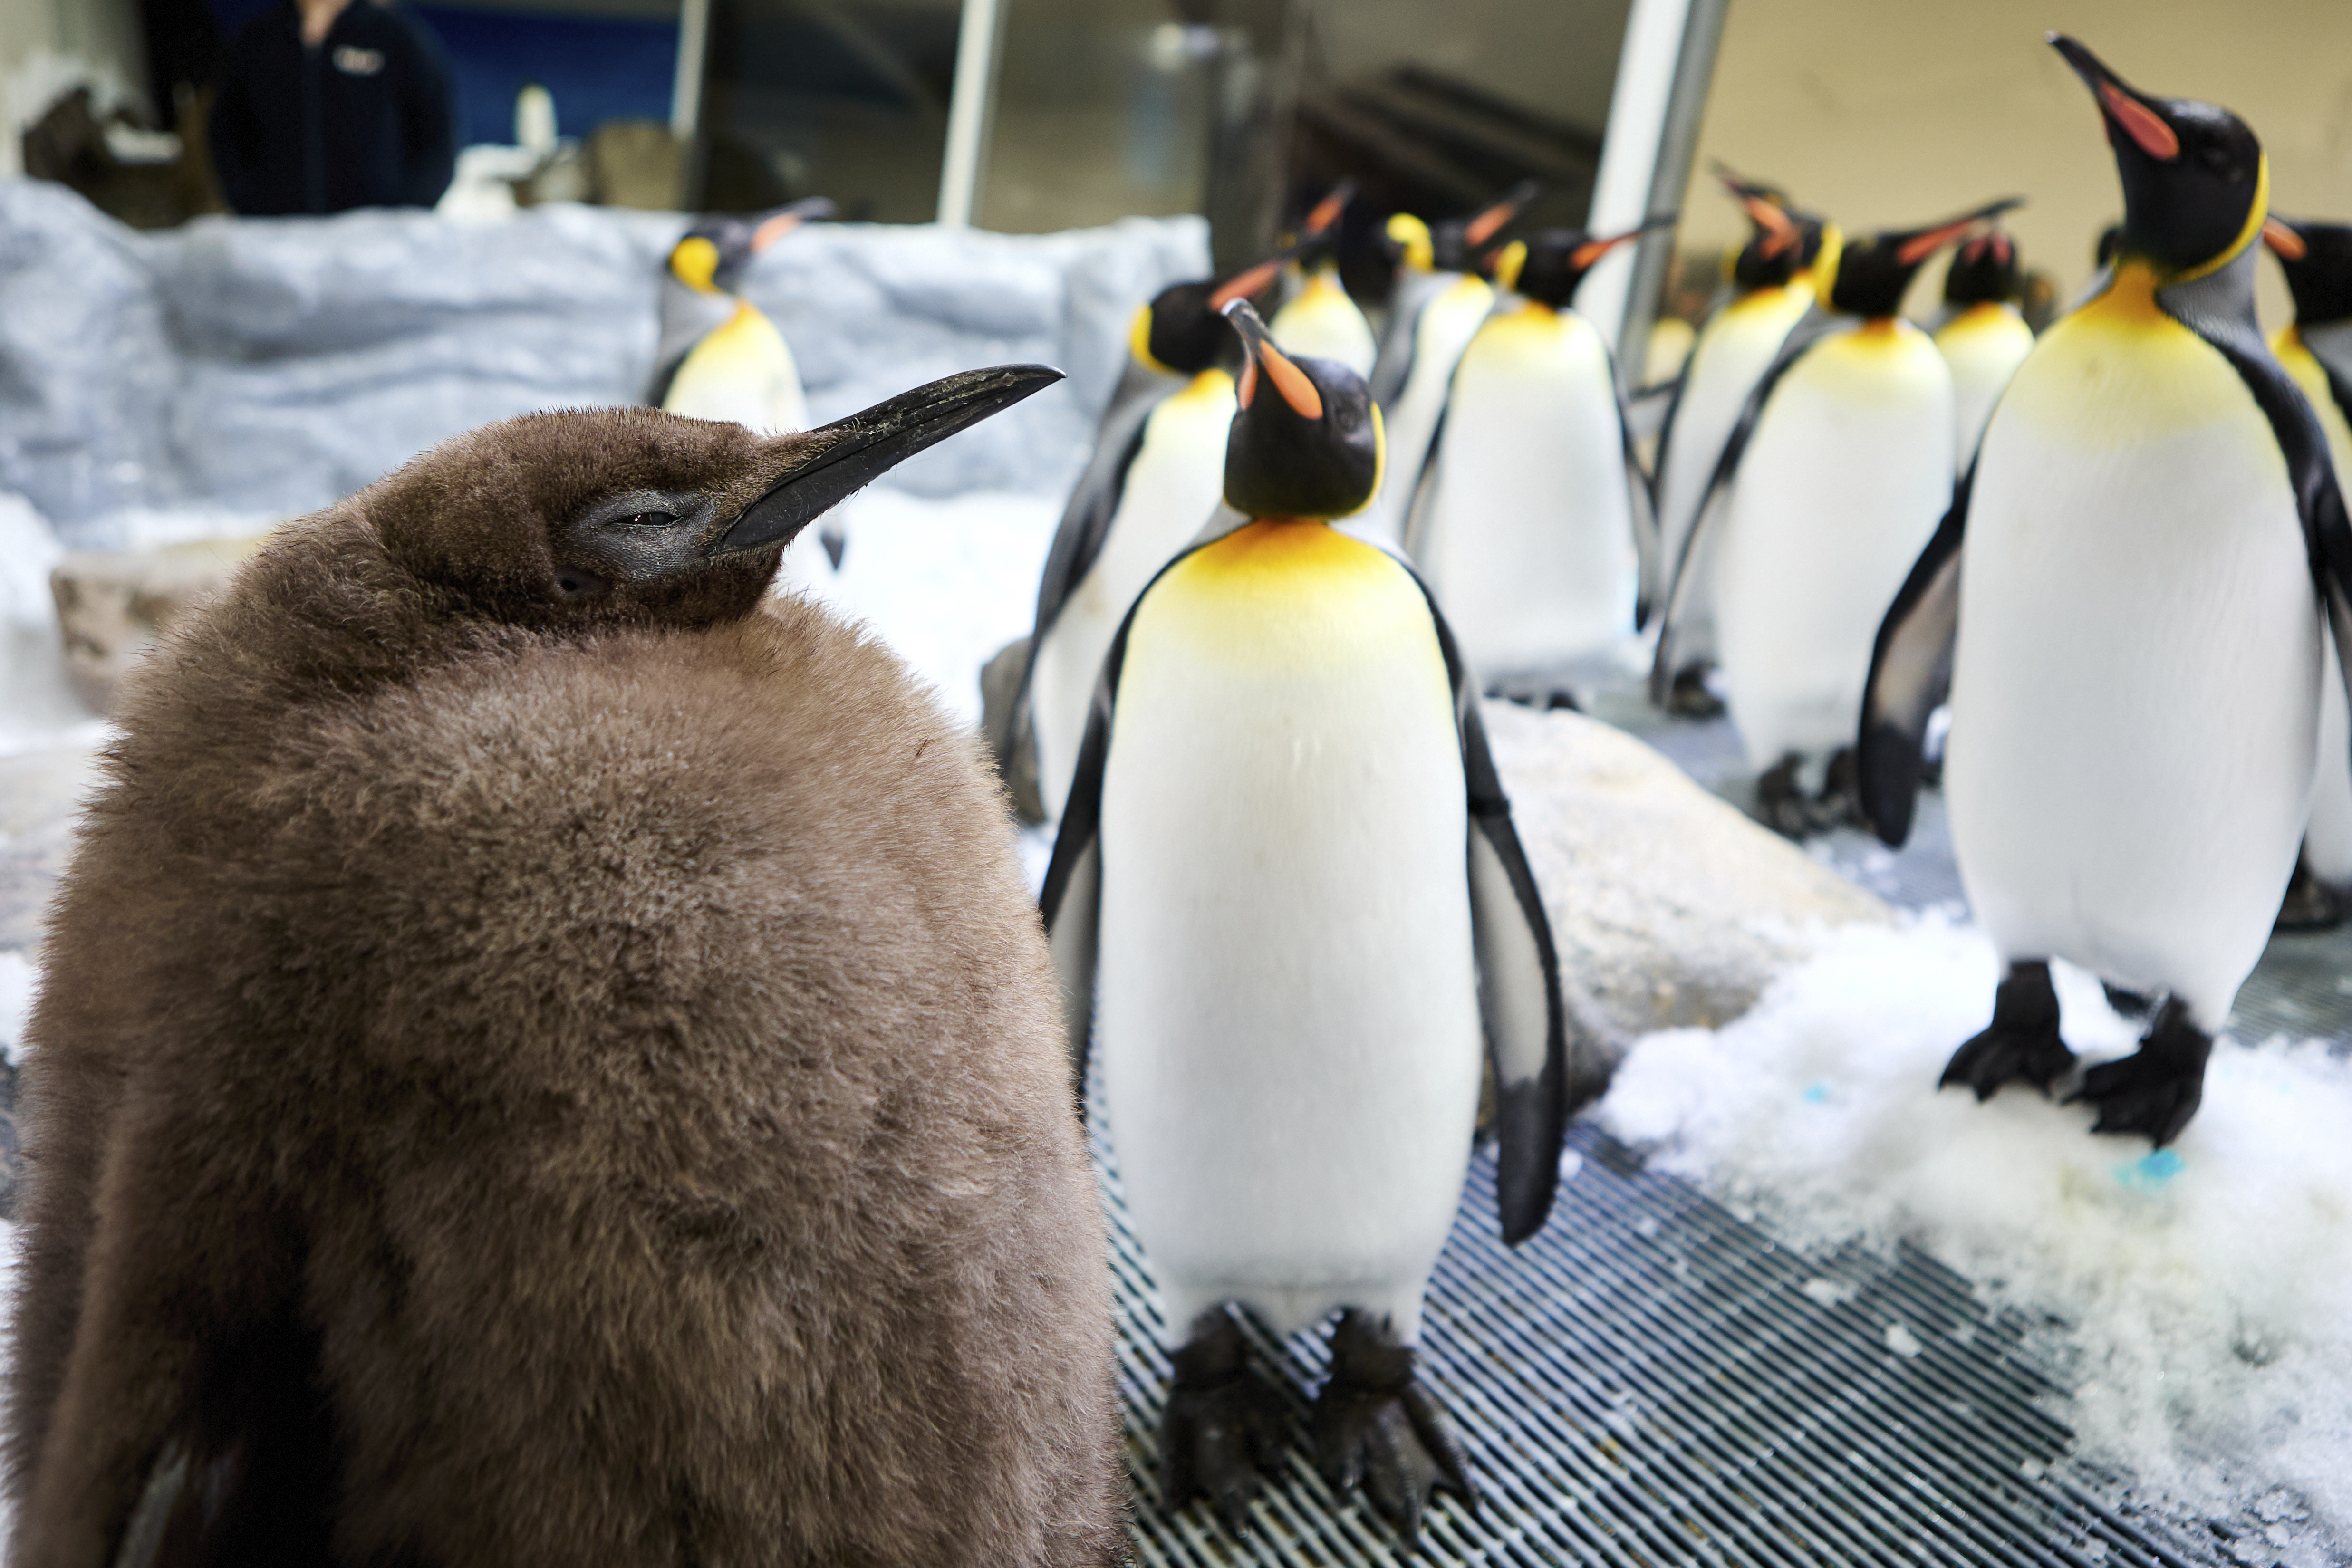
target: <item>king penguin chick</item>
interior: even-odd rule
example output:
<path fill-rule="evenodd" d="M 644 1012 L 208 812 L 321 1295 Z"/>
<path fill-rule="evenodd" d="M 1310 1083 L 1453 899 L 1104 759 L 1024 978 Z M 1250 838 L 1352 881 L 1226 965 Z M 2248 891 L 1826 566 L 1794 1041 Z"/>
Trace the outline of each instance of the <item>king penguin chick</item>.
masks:
<path fill-rule="evenodd" d="M 2022 292 L 2014 242 L 2003 229 L 1996 228 L 1964 241 L 1953 256 L 1944 281 L 1944 318 L 1935 328 L 1934 340 L 1950 371 L 1954 386 L 1956 464 L 1963 472 L 1973 460 L 1984 425 L 2001 391 L 2032 346 L 2034 338 L 2017 305 Z"/>
<path fill-rule="evenodd" d="M 1247 344 L 1223 481 L 1238 526 L 1173 560 L 1138 601 L 1109 653 L 1042 895 L 1081 1072 L 1090 1038 L 1099 1049 L 1106 1123 L 1132 1218 L 1181 1343 L 1161 1439 L 1161 1499 L 1171 1509 L 1203 1492 L 1239 1532 L 1260 1471 L 1277 1460 L 1281 1404 L 1244 1360 L 1234 1304 L 1285 1333 L 1342 1313 L 1311 1425 L 1317 1465 L 1336 1489 L 1360 1485 L 1412 1534 L 1433 1485 L 1471 1493 L 1463 1455 L 1412 1370 L 1424 1289 L 1458 1205 L 1479 1102 L 1482 1051 L 1498 1082 L 1502 1231 L 1514 1243 L 1540 1227 L 1552 1202 L 1566 1119 L 1605 1075 L 1582 1051 L 1572 1061 L 1557 952 L 1481 728 L 1475 687 L 1435 606 L 1402 559 L 1328 525 L 1370 499 L 1381 471 L 1381 420 L 1360 378 L 1334 361 L 1290 359 L 1242 303 L 1227 308 Z"/>
<path fill-rule="evenodd" d="M 1370 376 L 1377 356 L 1378 343 L 1362 311 L 1349 296 L 1339 278 L 1337 256 L 1340 218 L 1354 192 L 1352 182 L 1344 182 L 1319 203 L 1301 226 L 1294 269 L 1300 278 L 1296 293 L 1276 312 L 1270 327 L 1276 342 L 1290 356 L 1328 358 L 1344 364 L 1360 377 Z"/>
<path fill-rule="evenodd" d="M 1852 813 L 1851 751 L 1874 633 L 1906 570 L 1951 501 L 1955 430 L 1951 374 L 1929 337 L 1898 316 L 1904 294 L 1924 261 L 1981 223 L 2020 204 L 2009 199 L 1921 229 L 1883 233 L 1844 248 L 1824 311 L 1792 331 L 1726 440 L 1663 620 L 1651 689 L 1662 703 L 1679 662 L 1678 634 L 1691 584 L 1690 561 L 1717 531 L 1713 597 L 1728 707 L 1757 779 L 1757 815 L 1792 838 L 1844 821 Z"/>
<path fill-rule="evenodd" d="M 2265 220 L 2264 239 L 2284 273 L 2294 305 L 2294 320 L 2272 338 L 2273 351 L 2311 405 L 2325 433 L 2339 486 L 2352 471 L 2352 226 L 2272 217 Z M 2348 723 L 2345 694 L 2336 682 L 2323 680 L 2317 770 L 2305 846 L 2277 919 L 2280 929 L 2312 930 L 2334 927 L 2352 913 L 2352 723 Z M 2324 667 L 2334 667 L 2332 634 L 2323 623 Z"/>
<path fill-rule="evenodd" d="M 2271 932 L 2309 813 L 2320 706 L 2323 606 L 2342 649 L 2352 610 L 2352 537 L 2317 417 L 2259 335 L 2252 276 L 2267 202 L 2267 162 L 2252 130 L 2226 109 L 2136 90 L 2072 38 L 2051 37 L 2095 97 L 2121 180 L 2126 215 L 2107 287 L 2042 336 L 1996 405 L 1973 467 L 1880 628 L 1859 742 L 1862 799 L 1874 828 L 1891 843 L 1907 835 L 1926 721 L 1948 687 L 1951 723 L 1943 779 L 1957 862 L 1973 913 L 2006 966 L 1990 1027 L 1958 1049 L 1942 1078 L 1987 1097 L 2012 1080 L 2049 1088 L 2072 1068 L 2048 962 L 2061 956 L 2126 991 L 2166 995 L 2136 1054 L 2089 1069 L 2075 1096 L 2097 1106 L 2095 1130 L 2171 1141 L 2195 1113 L 2211 1044 Z"/>
<path fill-rule="evenodd" d="M 1124 418 L 1106 423 L 1095 456 L 1067 504 L 1047 557 L 1024 674 L 1013 706 L 1011 744 L 1033 746 L 1038 800 L 1046 820 L 1059 817 L 1084 735 L 1087 715 L 1105 654 L 1135 598 L 1167 560 L 1196 539 L 1216 514 L 1222 496 L 1227 434 L 1236 407 L 1230 359 L 1234 337 L 1218 311 L 1230 300 L 1253 297 L 1271 284 L 1286 258 L 1278 256 L 1219 283 L 1191 282 L 1170 287 L 1137 313 L 1130 334 L 1132 357 L 1161 372 L 1162 392 Z"/>
<path fill-rule="evenodd" d="M 1398 253 L 1397 281 L 1388 322 L 1368 384 L 1375 403 L 1382 409 L 1389 455 L 1381 492 L 1366 517 L 1365 526 L 1384 542 L 1400 542 L 1404 518 L 1444 413 L 1454 368 L 1493 307 L 1495 288 L 1480 272 L 1479 255 L 1500 237 L 1521 207 L 1537 194 L 1536 183 L 1528 181 L 1468 219 L 1444 220 L 1433 226 L 1402 212 L 1390 217 L 1385 234 Z"/>
<path fill-rule="evenodd" d="M 736 293 L 750 261 L 806 221 L 832 217 L 835 205 L 826 198 L 811 198 L 751 220 L 720 214 L 699 221 L 672 246 L 664 271 L 656 376 L 647 400 L 654 406 L 688 417 L 734 422 L 767 434 L 806 429 L 809 413 L 795 361 L 781 334 L 765 314 Z M 822 547 L 830 568 L 838 569 L 845 541 L 837 517 L 829 517 L 789 555 L 784 574 L 788 580 L 816 580 L 815 548 Z"/>
<path fill-rule="evenodd" d="M 1059 377 L 1010 366 L 949 378 L 818 431 L 775 437 L 637 408 L 525 415 L 455 438 L 336 507 L 283 528 L 137 674 L 55 905 L 25 1071 L 31 1189 L 7 1409 L 15 1561 L 68 1568 L 134 1563 L 1107 1564 L 1124 1560 L 1123 1491 L 1103 1231 L 1069 1100 L 1054 980 L 992 788 L 971 747 L 896 658 L 803 600 L 765 601 L 781 549 L 813 517 L 897 461 Z"/>
<path fill-rule="evenodd" d="M 1634 455 L 1613 361 L 1605 340 L 1570 304 L 1580 282 L 1601 257 L 1655 225 L 1605 237 L 1557 229 L 1507 247 L 1497 267 L 1497 279 L 1521 298 L 1516 309 L 1499 309 L 1479 329 L 1454 372 L 1444 419 L 1406 529 L 1406 549 L 1460 633 L 1462 652 L 1486 689 L 1518 690 L 1533 682 L 1554 705 L 1573 706 L 1569 678 L 1628 638 L 1646 616 L 1646 564 L 1654 560 L 1648 483 Z"/>
<path fill-rule="evenodd" d="M 1790 210 L 1786 195 L 1772 187 L 1742 179 L 1718 164 L 1716 176 L 1743 209 L 1753 229 L 1749 239 L 1730 259 L 1727 298 L 1702 324 L 1669 406 L 1654 460 L 1662 575 L 1675 576 L 1722 449 L 1758 381 L 1769 368 L 1790 331 L 1811 311 L 1835 273 L 1843 239 L 1837 228 L 1813 214 Z M 1704 679 L 1716 656 L 1713 598 L 1713 550 L 1699 550 L 1691 564 L 1678 636 L 1680 662 L 1672 673 L 1666 706 L 1685 716 L 1709 717 L 1722 711 Z"/>

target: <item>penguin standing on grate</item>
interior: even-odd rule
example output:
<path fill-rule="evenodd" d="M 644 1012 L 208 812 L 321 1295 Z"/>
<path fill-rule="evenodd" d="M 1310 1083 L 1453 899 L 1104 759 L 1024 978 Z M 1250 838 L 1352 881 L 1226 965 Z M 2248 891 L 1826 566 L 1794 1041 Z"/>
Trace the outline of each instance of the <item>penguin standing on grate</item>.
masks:
<path fill-rule="evenodd" d="M 2270 935 L 2310 812 L 2321 696 L 2324 613 L 2344 654 L 2352 617 L 2352 534 L 2319 421 L 2256 327 L 2252 273 L 2267 206 L 2267 161 L 2252 130 L 2224 108 L 2137 91 L 2071 38 L 2051 37 L 2095 99 L 2123 186 L 2126 216 L 2105 288 L 2042 337 L 1995 406 L 1974 465 L 1879 630 L 1859 739 L 1861 800 L 1882 838 L 1898 845 L 1908 832 L 1927 718 L 1948 689 L 1951 720 L 1944 777 L 1956 860 L 1974 914 L 2006 965 L 1989 1027 L 1957 1050 L 1941 1079 L 1987 1098 L 2011 1081 L 2049 1089 L 2072 1069 L 2048 963 L 2062 956 L 2122 988 L 2166 996 L 2136 1054 L 2089 1069 L 2074 1096 L 2098 1108 L 2095 1130 L 2171 1142 L 2195 1113 L 2212 1043 Z"/>
<path fill-rule="evenodd" d="M 1163 1505 L 1205 1493 L 1236 1531 L 1279 1441 L 1281 1402 L 1244 1364 L 1234 1304 L 1286 1331 L 1342 1314 L 1311 1426 L 1318 1467 L 1336 1490 L 1362 1486 L 1411 1534 L 1434 1486 L 1471 1494 L 1462 1454 L 1413 1371 L 1423 1293 L 1459 1203 L 1486 1057 L 1497 1083 L 1502 1233 L 1515 1243 L 1539 1228 L 1552 1203 L 1566 1120 L 1606 1076 L 1591 1037 L 1571 1030 L 1549 928 L 1485 741 L 1473 681 L 1432 601 L 1402 560 L 1328 526 L 1372 497 L 1381 469 L 1381 423 L 1361 379 L 1337 363 L 1286 356 L 1244 303 L 1228 308 L 1247 348 L 1225 467 L 1225 499 L 1248 520 L 1173 560 L 1137 601 L 1108 655 L 1042 895 L 1078 1060 L 1097 1042 L 1108 1131 L 1133 1220 L 1181 1342 L 1160 1442 Z"/>
<path fill-rule="evenodd" d="M 818 515 L 897 462 L 1060 378 L 1035 366 L 953 376 L 814 432 L 772 437 L 636 408 L 530 414 L 457 437 L 336 507 L 285 528 L 138 673 L 55 906 L 25 1071 L 29 1185 L 6 1420 L 15 1560 L 64 1567 L 260 1563 L 948 1564 L 1100 1568 L 1127 1560 L 1105 1235 L 1066 1087 L 1055 987 L 995 793 L 969 743 L 894 656 L 810 602 L 768 598 L 782 549 Z"/>

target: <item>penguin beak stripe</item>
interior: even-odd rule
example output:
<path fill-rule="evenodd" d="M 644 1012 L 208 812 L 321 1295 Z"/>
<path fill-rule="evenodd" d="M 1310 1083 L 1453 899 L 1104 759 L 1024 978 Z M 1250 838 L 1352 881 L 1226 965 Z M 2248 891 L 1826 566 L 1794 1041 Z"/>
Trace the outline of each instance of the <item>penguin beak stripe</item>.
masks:
<path fill-rule="evenodd" d="M 1268 341 L 1255 346 L 1257 357 L 1264 361 L 1267 374 L 1276 391 L 1296 413 L 1308 420 L 1321 419 L 1324 411 L 1320 394 L 1305 373 Z"/>
<path fill-rule="evenodd" d="M 1484 246 L 1512 220 L 1521 205 L 1532 198 L 1535 192 L 1523 186 L 1474 216 L 1465 227 L 1465 245 L 1473 248 Z"/>
<path fill-rule="evenodd" d="M 1320 235 L 1337 222 L 1353 193 L 1352 185 L 1343 183 L 1319 202 L 1307 216 L 1301 231 L 1311 237 Z"/>
<path fill-rule="evenodd" d="M 1064 379 L 1060 371 L 1040 365 L 1010 365 L 959 373 L 919 388 L 807 434 L 830 438 L 810 458 L 784 474 L 746 508 L 705 552 L 715 557 L 783 543 L 826 511 L 907 458 Z"/>
<path fill-rule="evenodd" d="M 1759 196 L 1741 193 L 1741 204 L 1753 223 L 1765 231 L 1767 236 L 1761 248 L 1767 257 L 1776 256 L 1796 244 L 1800 237 L 1796 224 L 1776 204 Z"/>
<path fill-rule="evenodd" d="M 1570 265 L 1580 271 L 1588 268 L 1610 251 L 1647 233 L 1655 225 L 1646 225 L 1613 236 L 1589 241 L 1570 252 Z"/>
<path fill-rule="evenodd" d="M 2307 246 L 2298 233 L 2276 217 L 2267 217 L 2264 222 L 2263 235 L 2264 242 L 2276 254 L 2288 261 L 2302 261 L 2307 254 Z"/>
<path fill-rule="evenodd" d="M 1221 312 L 1226 305 L 1234 300 L 1251 298 L 1260 292 L 1269 284 L 1284 264 L 1285 257 L 1277 256 L 1258 264 L 1235 276 L 1212 293 L 1209 303 L 1212 310 Z"/>
<path fill-rule="evenodd" d="M 2125 131 L 2147 155 L 2168 162 L 2179 155 L 2179 138 L 2160 116 L 2112 82 L 2101 81 L 2097 88 L 2098 97 L 2111 121 Z"/>
<path fill-rule="evenodd" d="M 2023 198 L 2005 198 L 1963 216 L 1913 235 L 1897 249 L 1896 259 L 1900 265 L 1908 266 L 1915 264 L 1961 235 L 1976 225 L 1996 218 L 2023 204 Z"/>
<path fill-rule="evenodd" d="M 785 236 L 803 221 L 799 214 L 786 213 L 767 219 L 755 229 L 751 241 L 751 248 L 754 254 L 761 253 Z"/>

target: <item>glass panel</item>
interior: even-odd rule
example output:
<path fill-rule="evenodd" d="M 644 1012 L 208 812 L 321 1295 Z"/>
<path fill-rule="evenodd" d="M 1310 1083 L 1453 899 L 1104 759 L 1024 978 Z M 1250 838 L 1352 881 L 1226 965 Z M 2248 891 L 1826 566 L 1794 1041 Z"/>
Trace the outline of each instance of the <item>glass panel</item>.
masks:
<path fill-rule="evenodd" d="M 927 223 L 935 215 L 961 10 L 957 0 L 719 0 L 714 5 L 704 94 L 700 207 L 744 212 L 816 193 L 833 197 L 845 220 Z"/>

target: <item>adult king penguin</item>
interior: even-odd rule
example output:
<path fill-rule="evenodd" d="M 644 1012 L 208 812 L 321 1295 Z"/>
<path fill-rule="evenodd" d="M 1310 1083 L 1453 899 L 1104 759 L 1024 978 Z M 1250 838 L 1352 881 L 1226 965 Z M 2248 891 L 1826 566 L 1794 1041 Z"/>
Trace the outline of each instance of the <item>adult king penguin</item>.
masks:
<path fill-rule="evenodd" d="M 2042 336 L 1995 407 L 1973 468 L 1880 629 L 1860 737 L 1862 800 L 1882 837 L 1899 843 L 1908 831 L 1922 732 L 1948 677 L 1951 719 L 1944 779 L 1958 865 L 1975 915 L 2007 966 L 1989 1028 L 1958 1049 L 1942 1076 L 1985 1097 L 2018 1079 L 2048 1089 L 2071 1067 L 2047 963 L 2062 956 L 2128 990 L 2167 995 L 2135 1055 L 2090 1069 L 2075 1096 L 2097 1106 L 2096 1130 L 2172 1140 L 2196 1111 L 2211 1042 L 2265 942 L 2294 866 L 2312 794 L 2325 606 L 2344 648 L 2352 538 L 2318 421 L 2255 327 L 2252 274 L 2267 200 L 2267 163 L 2253 132 L 2226 109 L 2137 91 L 2071 38 L 2051 37 L 2095 98 L 2121 178 L 2126 217 L 2107 287 Z"/>
<path fill-rule="evenodd" d="M 674 245 L 667 257 L 663 280 L 656 380 L 646 400 L 656 407 L 688 417 L 732 422 L 768 434 L 806 429 L 809 415 L 795 361 L 784 340 L 766 315 L 736 292 L 751 260 L 805 222 L 832 217 L 835 205 L 826 198 L 810 198 L 753 220 L 722 214 L 699 220 Z M 812 546 L 821 545 L 831 566 L 838 568 L 845 544 L 837 518 L 827 517 L 794 554 L 785 575 L 809 580 L 815 565 Z"/>
<path fill-rule="evenodd" d="M 1903 296 L 1923 262 L 1979 224 L 2019 204 L 2008 199 L 1922 229 L 1882 233 L 1843 251 L 1827 308 L 1791 334 L 1727 438 L 1695 529 L 1685 539 L 1654 666 L 1652 695 L 1663 703 L 1679 660 L 1678 632 L 1695 580 L 1690 565 L 1716 531 L 1713 592 L 1722 666 L 1732 718 L 1758 779 L 1758 812 L 1768 824 L 1792 837 L 1843 820 L 1851 810 L 1851 751 L 1874 631 L 1906 570 L 1949 504 L 1953 487 L 1955 428 L 1952 376 L 1929 337 L 1898 317 Z M 1714 491 L 1728 492 L 1720 509 L 1710 505 Z"/>
<path fill-rule="evenodd" d="M 1497 267 L 1497 278 L 1522 299 L 1517 309 L 1497 311 L 1480 328 L 1454 371 L 1444 421 L 1406 529 L 1406 549 L 1458 632 L 1463 654 L 1487 688 L 1547 682 L 1551 700 L 1569 699 L 1567 675 L 1630 636 L 1645 616 L 1655 557 L 1647 479 L 1635 457 L 1612 356 L 1599 332 L 1570 306 L 1578 285 L 1601 257 L 1656 225 L 1606 237 L 1555 229 L 1508 247 Z"/>
<path fill-rule="evenodd" d="M 1348 295 L 1339 278 L 1337 257 L 1340 218 L 1355 192 L 1351 182 L 1344 182 L 1318 204 L 1301 227 L 1295 266 L 1301 277 L 1299 287 L 1274 316 L 1270 329 L 1276 342 L 1290 356 L 1332 359 L 1345 365 L 1360 377 L 1370 375 L 1378 353 L 1377 341 L 1362 311 Z"/>
<path fill-rule="evenodd" d="M 1045 820 L 1059 817 L 1084 737 L 1087 716 L 1104 657 L 1136 597 L 1163 565 L 1209 527 L 1222 499 L 1227 436 L 1236 407 L 1233 375 L 1226 366 L 1234 337 L 1219 312 L 1227 301 L 1253 297 L 1273 282 L 1286 257 L 1276 256 L 1220 283 L 1191 282 L 1171 286 L 1137 313 L 1129 339 L 1133 359 L 1162 373 L 1160 393 L 1106 422 L 1094 459 L 1074 492 L 1048 552 L 1024 674 L 1011 709 L 1010 746 L 1033 745 L 1038 800 Z"/>
<path fill-rule="evenodd" d="M 814 517 L 896 462 L 1058 378 L 1033 366 L 954 376 L 815 432 L 772 437 L 637 408 L 526 415 L 456 438 L 331 509 L 287 526 L 137 674 L 57 900 L 25 1069 L 30 1211 L 11 1357 L 7 1447 L 17 1562 L 70 1568 L 118 1563 L 1111 1564 L 1127 1557 L 1104 1234 L 1069 1099 L 1054 980 L 992 788 L 969 744 L 893 656 L 803 600 L 767 601 L 781 550 Z"/>
<path fill-rule="evenodd" d="M 1538 187 L 1529 181 L 1468 219 L 1444 220 L 1432 227 L 1410 214 L 1394 214 L 1388 222 L 1386 235 L 1399 253 L 1395 298 L 1368 386 L 1382 414 L 1389 451 L 1381 489 L 1367 517 L 1367 525 L 1388 543 L 1400 540 L 1405 516 L 1444 411 L 1454 367 L 1493 308 L 1494 286 L 1481 274 L 1480 253 L 1496 241 Z"/>
<path fill-rule="evenodd" d="M 1751 237 L 1731 259 L 1728 299 L 1702 325 L 1668 409 L 1654 463 L 1662 570 L 1671 576 L 1694 529 L 1718 458 L 1755 385 L 1771 365 L 1790 333 L 1811 310 L 1835 272 L 1843 239 L 1837 228 L 1814 215 L 1790 210 L 1784 193 L 1717 166 L 1717 177 L 1742 207 L 1752 226 Z M 1678 633 L 1680 652 L 1666 699 L 1674 711 L 1702 717 L 1720 711 L 1703 677 L 1715 658 L 1712 549 L 1695 556 Z"/>
<path fill-rule="evenodd" d="M 2033 334 L 2017 306 L 2021 291 L 2014 241 L 2004 230 L 1997 228 L 1964 241 L 1953 256 L 1944 281 L 1944 318 L 1936 327 L 1933 338 L 1951 373 L 1954 388 L 1957 470 L 1964 470 L 1971 461 L 1995 401 L 2034 343 Z"/>
<path fill-rule="evenodd" d="M 1512 1242 L 1534 1233 L 1549 1211 L 1566 1118 L 1598 1085 L 1570 1047 L 1556 950 L 1480 726 L 1475 686 L 1434 605 L 1401 559 L 1327 525 L 1370 498 L 1381 471 L 1381 421 L 1360 378 L 1332 361 L 1291 360 L 1239 303 L 1228 308 L 1248 346 L 1224 472 L 1226 500 L 1247 520 L 1171 562 L 1136 603 L 1108 659 L 1042 897 L 1080 1065 L 1091 1037 L 1100 1049 L 1108 1128 L 1132 1216 L 1181 1343 L 1162 1437 L 1161 1502 L 1171 1509 L 1204 1491 L 1236 1531 L 1279 1437 L 1279 1403 L 1244 1362 L 1233 1303 L 1286 1331 L 1342 1312 L 1311 1424 L 1318 1465 L 1337 1489 L 1367 1484 L 1376 1504 L 1413 1531 L 1433 1484 L 1470 1493 L 1461 1453 L 1412 1372 L 1423 1292 L 1459 1200 L 1487 1051 L 1498 1087 L 1502 1230 Z"/>
<path fill-rule="evenodd" d="M 2272 217 L 2265 222 L 2264 238 L 2285 276 L 2294 305 L 2294 320 L 2273 336 L 2273 351 L 2311 404 L 2325 432 L 2339 486 L 2352 472 L 2352 226 Z M 2277 922 L 2283 929 L 2309 930 L 2338 925 L 2352 909 L 2352 733 L 2344 690 L 2337 683 L 2323 680 L 2319 749 L 2313 802 L 2302 853 Z M 2333 659 L 2333 639 L 2322 625 L 2329 647 L 2323 666 Z"/>

